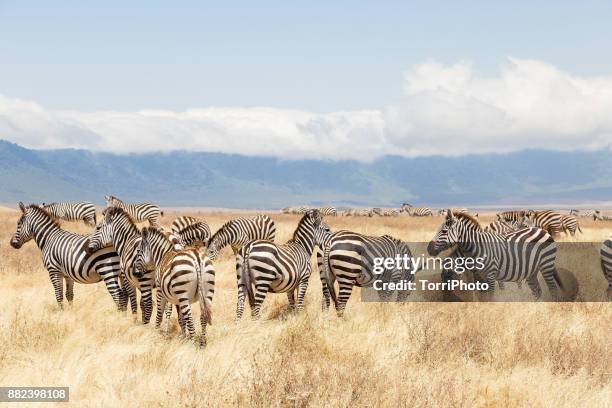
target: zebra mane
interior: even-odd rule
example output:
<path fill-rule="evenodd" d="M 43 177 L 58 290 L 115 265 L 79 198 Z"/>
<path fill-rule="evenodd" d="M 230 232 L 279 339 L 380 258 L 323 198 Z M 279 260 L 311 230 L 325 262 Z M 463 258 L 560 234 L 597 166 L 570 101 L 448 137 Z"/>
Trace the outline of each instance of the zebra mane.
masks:
<path fill-rule="evenodd" d="M 109 216 L 113 216 L 117 214 L 124 216 L 128 220 L 132 227 L 138 229 L 134 220 L 127 212 L 120 207 L 113 206 L 105 208 L 102 212 L 102 216 L 104 217 Z"/>
<path fill-rule="evenodd" d="M 39 205 L 35 204 L 31 204 L 27 206 L 26 205 L 26 210 L 28 209 L 32 209 L 39 212 L 43 214 L 53 222 L 56 227 L 61 228 L 61 225 L 58 219 L 55 217 L 48 211 L 43 207 Z"/>
<path fill-rule="evenodd" d="M 296 237 L 297 232 L 301 229 L 299 228 L 306 223 L 309 218 L 310 220 L 315 213 L 314 212 L 314 211 L 318 212 L 318 210 L 313 210 L 306 212 L 302 218 L 300 220 L 296 228 L 290 241 L 298 242 L 296 241 L 297 235 Z M 320 222 L 323 222 L 322 218 Z"/>
<path fill-rule="evenodd" d="M 458 212 L 454 211 L 452 213 L 454 217 L 465 220 L 466 221 L 476 227 L 480 230 L 482 230 L 482 227 L 479 222 L 475 217 L 470 214 L 462 212 Z"/>
<path fill-rule="evenodd" d="M 141 233 L 143 237 L 148 236 L 154 237 L 158 236 L 171 243 L 170 239 L 169 238 L 166 234 L 164 230 L 161 228 L 151 226 L 147 226 L 142 228 Z"/>

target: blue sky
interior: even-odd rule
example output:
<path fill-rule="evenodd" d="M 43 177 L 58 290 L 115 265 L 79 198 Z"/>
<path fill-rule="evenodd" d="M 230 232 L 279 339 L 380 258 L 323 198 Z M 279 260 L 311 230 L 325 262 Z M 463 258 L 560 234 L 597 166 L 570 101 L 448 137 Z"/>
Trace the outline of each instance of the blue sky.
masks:
<path fill-rule="evenodd" d="M 612 55 L 610 51 L 612 2 L 406 2 L 245 2 L 241 3 L 171 2 L 37 2 L 0 0 L 0 137 L 31 148 L 77 148 L 116 152 L 191 150 L 278 157 L 285 159 L 313 158 L 370 160 L 389 154 L 406 156 L 483 154 L 539 149 L 570 151 L 612 149 Z"/>
<path fill-rule="evenodd" d="M 432 59 L 444 65 L 471 60 L 473 69 L 483 76 L 496 75 L 507 56 L 540 60 L 575 75 L 596 76 L 612 73 L 612 55 L 610 51 L 612 2 L 357 2 L 269 2 L 201 2 L 107 1 L 92 5 L 88 2 L 0 1 L 0 95 L 35 101 L 51 109 L 131 111 L 146 108 L 181 110 L 194 107 L 223 106 L 266 106 L 324 112 L 343 110 L 378 109 L 402 98 L 402 73 L 419 63 Z"/>

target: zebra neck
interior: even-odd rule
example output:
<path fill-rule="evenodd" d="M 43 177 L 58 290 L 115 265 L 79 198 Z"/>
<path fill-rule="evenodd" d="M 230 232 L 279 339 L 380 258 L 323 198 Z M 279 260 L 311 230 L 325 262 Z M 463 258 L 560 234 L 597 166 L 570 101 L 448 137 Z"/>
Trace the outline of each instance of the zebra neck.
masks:
<path fill-rule="evenodd" d="M 169 252 L 173 249 L 173 245 L 169 240 L 164 237 L 160 237 L 154 244 L 152 251 L 154 254 L 155 259 L 155 263 L 159 265 L 161 262 L 163 257 Z"/>
<path fill-rule="evenodd" d="M 312 253 L 314 246 L 314 237 L 311 231 L 297 231 L 294 235 L 294 243 L 304 248 L 307 252 Z"/>
<path fill-rule="evenodd" d="M 140 235 L 139 230 L 132 224 L 127 220 L 123 220 L 123 222 L 118 222 L 114 224 L 113 229 L 115 229 L 113 232 L 113 245 L 117 251 L 118 254 L 121 255 L 129 242 L 133 241 L 134 238 Z"/>
<path fill-rule="evenodd" d="M 45 245 L 49 238 L 57 233 L 63 231 L 51 220 L 44 220 L 33 227 L 33 233 L 34 239 L 38 247 L 42 249 Z"/>

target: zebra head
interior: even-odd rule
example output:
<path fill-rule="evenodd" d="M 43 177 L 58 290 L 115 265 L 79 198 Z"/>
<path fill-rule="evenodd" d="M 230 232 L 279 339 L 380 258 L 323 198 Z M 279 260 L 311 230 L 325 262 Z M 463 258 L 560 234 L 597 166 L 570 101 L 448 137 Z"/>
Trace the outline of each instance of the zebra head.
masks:
<path fill-rule="evenodd" d="M 217 239 L 211 239 L 209 242 L 207 252 L 207 256 L 213 261 L 218 257 L 220 250 L 218 247 L 218 243 Z"/>
<path fill-rule="evenodd" d="M 327 223 L 321 220 L 319 227 L 315 229 L 314 240 L 316 245 L 320 248 L 325 248 L 329 243 L 331 239 L 331 230 Z"/>
<path fill-rule="evenodd" d="M 24 204 L 20 201 L 19 206 L 22 214 L 17 223 L 17 228 L 15 233 L 11 239 L 10 244 L 13 248 L 18 249 L 25 243 L 33 238 L 31 209 L 30 207 L 26 208 Z"/>
<path fill-rule="evenodd" d="M 457 227 L 461 224 L 458 221 L 458 217 L 455 216 L 450 209 L 448 209 L 443 223 L 436 234 L 428 245 L 427 250 L 430 255 L 435 256 L 441 252 L 451 247 L 459 242 L 460 232 Z"/>
<path fill-rule="evenodd" d="M 120 202 L 121 204 L 121 200 L 120 200 L 116 197 L 112 195 L 105 195 L 106 207 L 118 206 Z"/>
<path fill-rule="evenodd" d="M 142 237 L 140 244 L 136 250 L 133 265 L 133 273 L 136 278 L 142 278 L 146 272 L 150 272 L 155 270 L 156 266 L 153 254 L 152 245 L 152 236 L 150 233 L 150 227 L 143 228 L 141 233 Z"/>
<path fill-rule="evenodd" d="M 114 221 L 119 215 L 116 207 L 110 207 L 103 212 L 103 217 L 100 223 L 96 227 L 93 234 L 91 234 L 88 241 L 87 250 L 90 254 L 102 248 L 112 245 L 114 232 Z"/>

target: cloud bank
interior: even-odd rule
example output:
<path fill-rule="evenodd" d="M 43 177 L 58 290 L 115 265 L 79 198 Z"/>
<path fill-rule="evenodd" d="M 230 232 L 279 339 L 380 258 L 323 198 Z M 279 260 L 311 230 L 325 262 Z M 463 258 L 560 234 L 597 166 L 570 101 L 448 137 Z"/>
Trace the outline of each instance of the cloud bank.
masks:
<path fill-rule="evenodd" d="M 526 149 L 579 150 L 612 149 L 612 76 L 594 77 L 575 76 L 540 61 L 509 58 L 496 77 L 480 77 L 467 61 L 447 67 L 432 61 L 418 65 L 405 73 L 401 100 L 379 110 L 367 111 L 344 111 L 320 114 L 305 111 L 262 107 L 216 107 L 191 109 L 181 112 L 162 110 L 127 112 L 104 111 L 86 112 L 47 109 L 37 103 L 0 96 L 0 137 L 30 148 L 79 148 L 120 153 L 183 150 L 231 153 L 255 156 L 272 156 L 284 159 L 352 159 L 367 161 L 391 154 L 413 157 L 438 154 L 455 156 L 473 153 L 502 153 Z"/>

